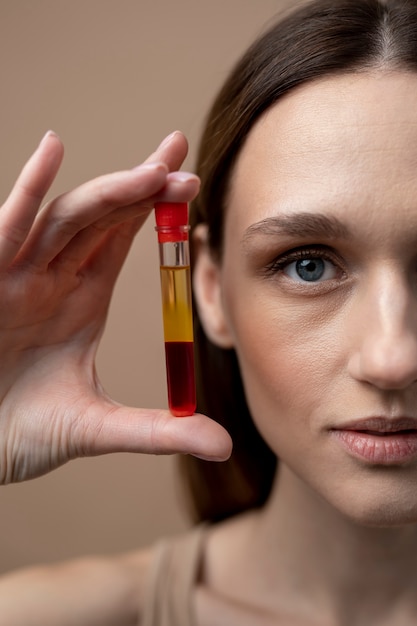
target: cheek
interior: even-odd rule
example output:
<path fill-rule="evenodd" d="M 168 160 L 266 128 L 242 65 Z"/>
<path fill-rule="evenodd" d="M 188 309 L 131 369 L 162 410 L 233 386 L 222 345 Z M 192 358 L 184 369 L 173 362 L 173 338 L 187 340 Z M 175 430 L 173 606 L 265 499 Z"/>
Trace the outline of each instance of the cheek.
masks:
<path fill-rule="evenodd" d="M 295 306 L 275 297 L 263 289 L 252 289 L 250 297 L 244 302 L 236 282 L 229 301 L 230 324 L 234 332 L 234 342 L 240 365 L 248 402 L 253 418 L 259 429 L 269 442 L 275 436 L 283 429 L 294 432 L 302 424 L 304 428 L 307 421 L 324 410 L 325 403 L 335 394 L 335 386 L 339 385 L 343 366 L 340 337 L 340 322 L 335 315 L 323 315 L 323 307 L 317 305 Z"/>

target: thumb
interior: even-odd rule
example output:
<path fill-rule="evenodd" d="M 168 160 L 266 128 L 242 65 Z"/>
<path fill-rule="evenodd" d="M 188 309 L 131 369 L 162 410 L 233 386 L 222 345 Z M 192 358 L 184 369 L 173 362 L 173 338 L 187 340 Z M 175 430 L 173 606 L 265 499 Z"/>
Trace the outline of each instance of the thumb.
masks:
<path fill-rule="evenodd" d="M 75 456 L 93 456 L 117 452 L 134 452 L 152 454 L 170 454 L 177 453 L 190 454 L 206 460 L 215 461 L 223 461 L 228 459 L 232 450 L 232 440 L 226 430 L 219 424 L 206 416 L 199 414 L 183 417 L 174 417 L 167 410 L 151 409 L 140 409 L 122 406 L 108 401 L 102 401 L 85 420 L 78 424 L 76 440 L 81 438 L 81 442 L 73 441 L 76 451 Z"/>

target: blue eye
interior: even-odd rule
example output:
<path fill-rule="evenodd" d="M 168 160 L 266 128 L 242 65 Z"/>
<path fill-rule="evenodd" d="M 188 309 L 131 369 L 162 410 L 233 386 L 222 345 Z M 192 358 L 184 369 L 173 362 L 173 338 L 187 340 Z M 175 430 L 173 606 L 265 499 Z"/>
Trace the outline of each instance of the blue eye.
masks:
<path fill-rule="evenodd" d="M 323 258 L 310 256 L 287 263 L 283 271 L 289 277 L 299 282 L 317 282 L 330 279 L 335 278 L 337 271 L 333 263 Z"/>
<path fill-rule="evenodd" d="M 330 282 L 336 279 L 339 281 L 346 279 L 346 267 L 343 260 L 339 255 L 327 246 L 318 245 L 295 248 L 288 251 L 275 258 L 265 269 L 267 275 L 277 277 L 284 275 L 286 278 L 300 285 L 311 285 L 323 283 L 329 280 L 329 285 L 325 285 L 327 289 L 336 286 Z"/>
<path fill-rule="evenodd" d="M 325 272 L 325 265 L 323 259 L 304 259 L 296 262 L 295 266 L 295 270 L 298 276 L 304 280 L 309 281 L 313 281 L 318 280 L 322 278 Z"/>

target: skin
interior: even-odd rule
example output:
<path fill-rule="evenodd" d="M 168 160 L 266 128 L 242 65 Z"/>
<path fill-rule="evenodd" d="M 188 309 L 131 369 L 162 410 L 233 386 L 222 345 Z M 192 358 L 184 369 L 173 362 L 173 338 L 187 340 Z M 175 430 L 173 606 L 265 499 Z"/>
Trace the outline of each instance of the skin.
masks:
<path fill-rule="evenodd" d="M 275 452 L 298 475 L 345 514 L 368 524 L 402 523 L 417 520 L 416 459 L 398 471 L 376 471 L 346 454 L 328 430 L 352 420 L 372 416 L 417 416 L 417 224 L 415 164 L 417 160 L 417 117 L 413 103 L 417 88 L 417 77 L 405 75 L 364 76 L 330 79 L 298 91 L 269 111 L 254 129 L 242 153 L 234 176 L 227 217 L 225 254 L 221 270 L 224 310 L 232 341 L 238 353 L 250 405 L 257 426 Z M 290 217 L 299 212 L 337 218 L 350 235 L 299 234 L 301 225 L 292 233 L 265 234 L 253 225 L 285 212 Z M 312 283 L 297 277 L 293 264 L 270 272 L 266 266 L 294 248 L 313 249 L 322 245 L 328 276 Z"/>
<path fill-rule="evenodd" d="M 377 465 L 356 456 L 342 446 L 332 431 L 349 420 L 372 416 L 416 416 L 417 342 L 416 272 L 417 262 L 417 182 L 415 174 L 417 159 L 417 75 L 379 70 L 329 78 L 298 88 L 265 113 L 251 131 L 236 164 L 231 186 L 225 228 L 225 254 L 219 266 L 209 253 L 204 226 L 197 230 L 198 254 L 194 276 L 197 301 L 207 333 L 219 345 L 237 349 L 249 402 L 257 427 L 280 458 L 280 470 L 267 506 L 213 527 L 206 541 L 200 581 L 195 593 L 194 606 L 199 626 L 218 624 L 246 626 L 413 626 L 416 620 L 417 552 L 417 459 Z M 141 602 L 153 553 L 139 553 L 103 562 L 92 559 L 56 568 L 42 568 L 6 577 L 0 586 L 0 625 L 39 623 L 41 610 L 43 624 L 70 624 L 70 607 L 78 606 L 80 624 L 140 624 Z M 299 280 L 294 259 L 293 249 L 304 249 L 304 257 L 325 257 L 325 273 L 319 281 Z M 343 227 L 329 236 L 318 230 L 300 233 L 307 217 L 321 214 L 340 221 Z M 305 214 L 293 230 L 265 231 L 264 220 L 301 212 Z M 103 615 L 101 597 L 107 600 Z"/>
<path fill-rule="evenodd" d="M 417 418 L 417 111 L 417 75 L 378 69 L 371 72 L 327 78 L 298 88 L 266 112 L 251 131 L 239 157 L 232 179 L 226 216 L 224 254 L 220 267 L 210 258 L 203 226 L 198 233 L 200 251 L 195 284 L 207 333 L 218 345 L 236 348 L 251 412 L 258 428 L 280 460 L 280 471 L 269 503 L 260 513 L 249 515 L 214 530 L 208 547 L 205 575 L 199 593 L 200 607 L 235 608 L 229 623 L 247 624 L 243 617 L 263 606 L 265 623 L 324 624 L 413 624 L 416 616 L 417 480 L 417 456 L 393 463 L 377 464 L 356 456 L 342 446 L 333 431 L 352 421 L 373 416 Z M 325 272 L 319 280 L 307 281 L 297 274 L 295 248 L 307 258 L 325 258 Z M 338 232 L 322 232 L 310 218 L 319 214 L 341 223 Z M 286 215 L 286 222 L 272 228 L 273 219 Z"/>
<path fill-rule="evenodd" d="M 158 200 L 189 201 L 198 193 L 199 181 L 195 175 L 178 171 L 187 153 L 187 141 L 179 131 L 170 135 L 144 163 L 133 169 L 102 176 L 58 197 L 42 207 L 43 198 L 57 173 L 63 157 L 63 146 L 58 136 L 49 131 L 25 166 L 10 195 L 0 211 L 0 407 L 0 484 L 33 478 L 79 456 L 89 456 L 117 451 L 156 453 L 185 452 L 220 461 L 230 455 L 231 441 L 227 433 L 209 418 L 193 416 L 182 420 L 173 419 L 167 411 L 125 407 L 111 400 L 100 385 L 94 366 L 95 353 L 102 333 L 114 284 L 136 234 Z"/>

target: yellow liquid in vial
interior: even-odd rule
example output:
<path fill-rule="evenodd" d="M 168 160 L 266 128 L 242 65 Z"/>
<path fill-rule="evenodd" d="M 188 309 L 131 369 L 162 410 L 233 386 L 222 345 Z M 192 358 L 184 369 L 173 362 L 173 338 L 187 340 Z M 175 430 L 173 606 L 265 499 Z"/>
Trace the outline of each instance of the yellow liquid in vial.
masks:
<path fill-rule="evenodd" d="M 162 301 L 164 332 L 164 337 L 166 342 L 177 341 L 193 341 L 192 301 L 191 297 L 190 266 L 172 267 L 161 266 L 160 271 L 161 281 Z"/>

